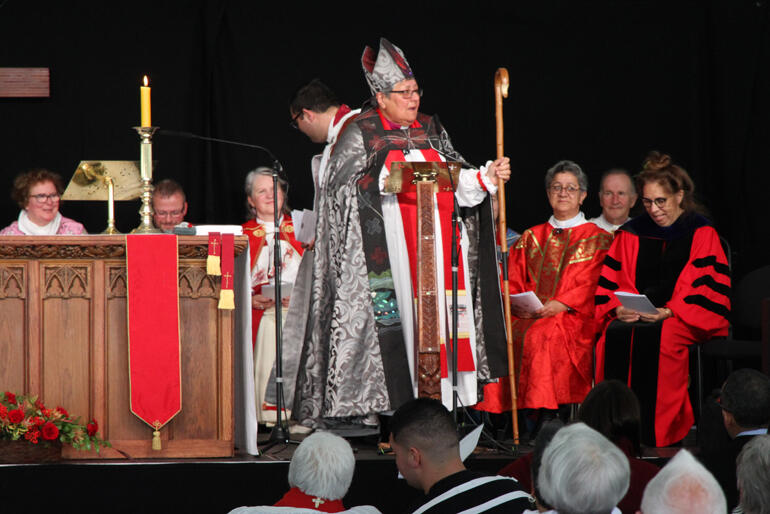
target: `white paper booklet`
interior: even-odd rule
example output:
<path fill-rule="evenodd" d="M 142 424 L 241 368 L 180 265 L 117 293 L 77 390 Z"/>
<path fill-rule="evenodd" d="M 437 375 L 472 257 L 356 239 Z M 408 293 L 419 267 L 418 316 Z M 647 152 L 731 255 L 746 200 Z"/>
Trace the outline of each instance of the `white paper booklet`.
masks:
<path fill-rule="evenodd" d="M 511 306 L 529 313 L 533 313 L 544 307 L 539 298 L 531 291 L 510 295 Z"/>
<path fill-rule="evenodd" d="M 625 292 L 615 292 L 613 293 L 625 308 L 633 310 L 640 313 L 651 314 L 657 314 L 657 310 L 655 307 L 645 295 Z"/>
<path fill-rule="evenodd" d="M 296 240 L 302 243 L 311 243 L 314 239 L 315 235 L 316 215 L 314 211 L 305 209 L 306 210 L 300 211 L 296 210 L 292 211 L 292 219 L 295 230 L 295 236 Z"/>
<path fill-rule="evenodd" d="M 261 295 L 265 296 L 269 298 L 275 298 L 275 288 L 274 284 L 262 284 Z M 281 298 L 284 299 L 290 298 L 293 287 L 293 283 L 281 282 Z"/>
<path fill-rule="evenodd" d="M 228 234 L 241 235 L 243 234 L 243 230 L 242 226 L 238 225 L 198 225 L 194 227 L 197 235 L 207 235 L 211 232 L 228 233 Z"/>

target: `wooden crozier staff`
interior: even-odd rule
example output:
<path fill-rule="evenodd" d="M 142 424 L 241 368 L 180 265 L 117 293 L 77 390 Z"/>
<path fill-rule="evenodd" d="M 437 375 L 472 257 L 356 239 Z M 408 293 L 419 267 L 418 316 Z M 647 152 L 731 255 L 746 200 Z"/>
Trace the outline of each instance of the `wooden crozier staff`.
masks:
<path fill-rule="evenodd" d="M 507 352 L 512 408 L 512 427 L 514 446 L 519 444 L 517 409 L 516 374 L 511 319 L 511 310 L 509 294 L 507 228 L 504 181 L 498 178 L 498 234 L 501 246 L 502 262 L 503 286 L 502 296 L 503 300 L 506 330 Z M 495 94 L 496 140 L 496 155 L 498 159 L 504 156 L 503 108 L 502 102 L 508 95 L 509 77 L 507 69 L 501 67 L 496 71 L 494 80 Z"/>

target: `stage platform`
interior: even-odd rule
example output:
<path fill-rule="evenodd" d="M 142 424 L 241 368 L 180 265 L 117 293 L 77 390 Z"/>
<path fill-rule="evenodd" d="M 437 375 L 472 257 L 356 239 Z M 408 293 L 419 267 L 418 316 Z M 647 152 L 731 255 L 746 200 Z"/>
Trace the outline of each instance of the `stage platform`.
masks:
<path fill-rule="evenodd" d="M 232 458 L 157 460 L 63 461 L 53 464 L 0 465 L 0 512 L 53 512 L 134 513 L 182 512 L 187 513 L 225 513 L 240 505 L 270 505 L 279 499 L 288 488 L 287 480 L 288 464 L 296 446 L 279 444 L 257 457 L 239 453 Z M 393 455 L 378 453 L 374 438 L 350 439 L 356 458 L 356 472 L 350 489 L 344 500 L 346 506 L 372 504 L 387 514 L 400 512 L 421 494 L 398 477 Z M 481 448 L 465 462 L 468 468 L 494 473 L 514 459 L 512 454 L 486 448 Z M 679 448 L 646 448 L 644 457 L 662 466 Z M 519 448 L 520 455 L 530 452 L 531 446 L 522 443 Z M 684 444 L 691 449 L 687 443 L 694 440 L 689 435 Z M 259 435 L 261 440 L 267 437 L 267 433 Z M 511 440 L 502 444 L 510 446 Z"/>

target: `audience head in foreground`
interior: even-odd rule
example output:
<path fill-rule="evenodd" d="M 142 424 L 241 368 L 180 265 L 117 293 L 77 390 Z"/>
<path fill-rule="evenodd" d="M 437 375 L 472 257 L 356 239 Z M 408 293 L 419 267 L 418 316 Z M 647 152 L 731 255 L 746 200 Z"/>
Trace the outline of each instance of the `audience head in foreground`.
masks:
<path fill-rule="evenodd" d="M 86 233 L 83 225 L 60 214 L 61 196 L 64 192 L 64 183 L 61 176 L 45 169 L 34 169 L 29 171 L 22 173 L 15 178 L 11 196 L 21 210 L 17 221 L 0 231 L 0 235 L 77 235 Z"/>
<path fill-rule="evenodd" d="M 753 438 L 742 450 L 737 459 L 737 481 L 740 494 L 740 506 L 744 514 L 770 514 L 770 435 L 760 435 Z"/>
<path fill-rule="evenodd" d="M 644 514 L 688 514 L 696 512 L 700 514 L 724 514 L 727 509 L 726 501 L 723 491 L 712 474 L 691 455 L 688 451 L 683 449 L 676 454 L 649 483 L 645 490 L 640 510 Z"/>
<path fill-rule="evenodd" d="M 173 231 L 174 227 L 184 222 L 188 207 L 184 191 L 180 184 L 173 180 L 169 179 L 163 179 L 155 185 L 152 196 L 153 218 L 153 222 L 156 228 L 169 233 Z"/>
<path fill-rule="evenodd" d="M 274 506 L 242 507 L 233 510 L 230 514 L 252 514 L 278 512 L 342 512 L 375 513 L 380 511 L 370 506 L 355 507 L 346 511 L 341 501 L 351 484 L 355 468 L 355 461 L 352 449 L 346 440 L 336 435 L 326 432 L 315 432 L 303 440 L 294 453 L 289 466 L 288 481 L 291 488 Z"/>
<path fill-rule="evenodd" d="M 618 447 L 598 432 L 583 423 L 575 423 L 559 430 L 545 449 L 538 474 L 537 485 L 542 496 L 559 514 L 611 514 L 629 488 L 630 472 L 628 460 Z"/>
<path fill-rule="evenodd" d="M 506 512 L 521 513 L 533 506 L 533 499 L 522 490 L 516 480 L 508 477 L 490 476 L 466 469 L 460 457 L 458 436 L 453 418 L 440 401 L 424 398 L 419 398 L 407 402 L 395 411 L 390 422 L 390 443 L 395 455 L 397 467 L 410 486 L 423 490 L 425 496 L 409 507 L 408 512 L 424 514 L 502 509 Z"/>
<path fill-rule="evenodd" d="M 307 495 L 329 500 L 341 500 L 346 493 L 352 481 L 355 468 L 355 461 L 352 449 L 349 443 L 341 437 L 327 432 L 316 432 L 304 439 L 295 452 L 289 465 L 288 480 L 290 487 L 297 488 Z"/>
<path fill-rule="evenodd" d="M 629 444 L 633 447 L 633 453 L 638 456 L 641 452 L 640 439 L 640 409 L 637 397 L 630 388 L 618 380 L 606 380 L 597 384 L 588 394 L 578 410 L 578 419 L 608 438 L 618 446 Z"/>
<path fill-rule="evenodd" d="M 759 428 L 767 428 L 770 421 L 770 378 L 757 370 L 745 368 L 737 370 L 729 375 L 722 388 L 720 399 L 720 405 L 726 430 L 733 439 L 742 432 Z"/>

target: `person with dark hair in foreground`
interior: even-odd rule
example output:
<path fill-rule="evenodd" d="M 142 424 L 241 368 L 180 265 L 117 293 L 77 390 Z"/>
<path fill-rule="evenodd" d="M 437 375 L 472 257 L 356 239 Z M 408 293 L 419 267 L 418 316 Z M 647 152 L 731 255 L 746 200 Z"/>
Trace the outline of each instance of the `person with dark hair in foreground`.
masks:
<path fill-rule="evenodd" d="M 625 454 L 630 466 L 630 485 L 626 494 L 617 505 L 622 512 L 636 512 L 640 505 L 645 486 L 660 471 L 657 466 L 641 459 L 640 430 L 640 412 L 638 400 L 632 390 L 620 381 L 614 380 L 607 380 L 596 385 L 588 394 L 578 410 L 578 420 L 601 433 L 616 445 Z"/>
<path fill-rule="evenodd" d="M 44 169 L 34 169 L 19 175 L 15 178 L 11 196 L 21 209 L 18 219 L 0 231 L 0 235 L 80 235 L 86 233 L 83 225 L 60 214 L 61 196 L 64 192 L 64 185 L 61 176 L 57 174 Z"/>
<path fill-rule="evenodd" d="M 730 374 L 723 385 L 719 402 L 725 427 L 730 439 L 717 444 L 711 444 L 698 456 L 704 465 L 714 476 L 722 487 L 727 500 L 728 508 L 732 509 L 738 504 L 739 498 L 736 482 L 736 459 L 743 447 L 756 436 L 767 434 L 770 421 L 770 378 L 757 370 L 749 369 L 739 369 Z"/>
<path fill-rule="evenodd" d="M 730 270 L 717 233 L 710 221 L 700 214 L 704 209 L 695 201 L 693 181 L 685 170 L 672 162 L 670 156 L 650 151 L 636 182 L 646 212 L 618 228 L 602 269 L 596 292 L 596 317 L 600 324 L 601 337 L 596 345 L 596 382 L 612 378 L 625 382 L 636 394 L 640 403 L 642 426 L 642 443 L 651 446 L 668 446 L 682 440 L 693 425 L 694 417 L 688 394 L 688 346 L 727 334 L 730 305 Z M 637 312 L 622 305 L 617 296 L 619 292 L 644 294 L 655 307 L 654 313 Z"/>
<path fill-rule="evenodd" d="M 521 513 L 533 506 L 534 500 L 523 491 L 516 480 L 508 477 L 490 476 L 466 469 L 460 457 L 457 429 L 450 412 L 439 401 L 425 398 L 418 398 L 405 403 L 394 413 L 390 422 L 390 443 L 395 455 L 397 467 L 409 485 L 424 491 L 426 496 L 409 508 L 408 512 L 429 514 L 462 512 L 469 509 L 473 512 Z"/>

